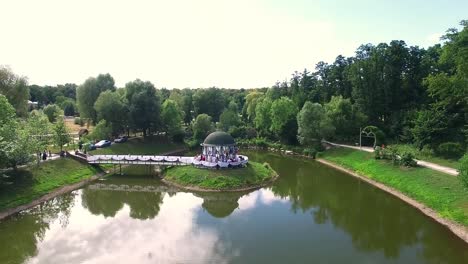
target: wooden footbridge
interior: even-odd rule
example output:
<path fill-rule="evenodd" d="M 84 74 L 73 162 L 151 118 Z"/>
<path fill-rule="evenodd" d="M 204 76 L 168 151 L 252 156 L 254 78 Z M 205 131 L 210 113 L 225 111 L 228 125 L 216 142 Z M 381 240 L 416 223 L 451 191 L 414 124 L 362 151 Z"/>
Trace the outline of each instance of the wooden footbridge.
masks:
<path fill-rule="evenodd" d="M 85 157 L 89 164 L 103 164 L 126 165 L 148 165 L 171 166 L 185 166 L 190 165 L 213 168 L 218 167 L 222 168 L 242 166 L 248 164 L 248 157 L 243 155 L 238 155 L 239 159 L 236 161 L 201 161 L 193 157 L 181 156 L 166 156 L 144 155 L 89 155 Z"/>

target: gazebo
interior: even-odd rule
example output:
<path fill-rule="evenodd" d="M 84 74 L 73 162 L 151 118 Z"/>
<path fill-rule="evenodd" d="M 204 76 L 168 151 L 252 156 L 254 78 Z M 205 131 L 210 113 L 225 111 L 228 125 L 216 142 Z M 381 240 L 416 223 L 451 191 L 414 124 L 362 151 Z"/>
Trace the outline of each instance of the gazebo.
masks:
<path fill-rule="evenodd" d="M 207 136 L 202 144 L 202 153 L 194 159 L 194 163 L 199 162 L 201 166 L 210 167 L 234 167 L 247 164 L 248 158 L 245 156 L 238 154 L 239 149 L 236 145 L 234 138 L 230 134 L 221 131 L 217 131 L 212 133 Z"/>

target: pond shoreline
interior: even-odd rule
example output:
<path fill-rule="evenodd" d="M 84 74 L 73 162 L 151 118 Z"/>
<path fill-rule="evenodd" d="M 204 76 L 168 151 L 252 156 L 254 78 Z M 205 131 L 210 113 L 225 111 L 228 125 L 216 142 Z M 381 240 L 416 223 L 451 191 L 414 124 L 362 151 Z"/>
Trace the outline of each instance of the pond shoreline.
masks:
<path fill-rule="evenodd" d="M 73 191 L 80 188 L 89 183 L 106 176 L 109 172 L 104 171 L 90 177 L 73 184 L 60 187 L 38 198 L 33 200 L 32 202 L 15 207 L 7 209 L 4 211 L 0 212 L 0 221 L 12 215 L 31 208 L 51 199 L 55 198 L 57 196 L 65 194 Z"/>
<path fill-rule="evenodd" d="M 203 188 L 196 186 L 187 186 L 183 185 L 161 178 L 161 182 L 165 183 L 165 184 L 189 191 L 202 192 L 239 192 L 255 190 L 265 187 L 271 184 L 280 177 L 277 173 L 273 178 L 263 183 L 251 186 L 244 187 L 240 188 L 226 189 L 211 189 Z"/>
<path fill-rule="evenodd" d="M 344 172 L 365 182 L 396 197 L 403 201 L 422 212 L 424 214 L 445 227 L 449 230 L 454 234 L 468 244 L 468 228 L 454 221 L 446 219 L 442 217 L 434 210 L 395 189 L 388 186 L 382 183 L 373 180 L 365 176 L 359 174 L 354 171 L 340 166 L 334 163 L 327 161 L 323 159 L 316 159 L 316 161 L 320 163 L 338 170 Z"/>

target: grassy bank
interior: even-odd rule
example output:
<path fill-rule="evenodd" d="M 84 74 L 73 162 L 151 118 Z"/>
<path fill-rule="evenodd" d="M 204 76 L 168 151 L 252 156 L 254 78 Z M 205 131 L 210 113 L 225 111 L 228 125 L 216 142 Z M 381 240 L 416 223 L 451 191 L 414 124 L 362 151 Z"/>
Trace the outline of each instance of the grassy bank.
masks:
<path fill-rule="evenodd" d="M 170 142 L 166 139 L 162 137 L 148 137 L 144 139 L 141 137 L 136 138 L 130 138 L 127 142 L 121 143 L 114 143 L 109 147 L 104 148 L 95 150 L 90 152 L 90 154 L 130 154 L 153 155 L 159 153 L 163 153 L 179 149 L 184 149 L 185 145 L 181 143 L 176 143 Z"/>
<path fill-rule="evenodd" d="M 34 165 L 14 171 L 4 172 L 9 177 L 4 177 L 0 185 L 0 211 L 20 205 L 28 203 L 62 186 L 72 184 L 97 174 L 100 170 L 94 167 L 86 165 L 74 160 L 68 158 L 64 158 L 42 163 L 38 166 Z"/>
<path fill-rule="evenodd" d="M 322 153 L 319 157 L 356 172 L 362 175 L 396 189 L 410 197 L 424 204 L 438 212 L 442 217 L 453 220 L 468 227 L 468 190 L 464 189 L 457 177 L 449 175 L 429 169 L 420 167 L 414 168 L 405 168 L 394 166 L 390 162 L 379 160 L 375 160 L 373 154 L 346 148 L 335 148 Z"/>
<path fill-rule="evenodd" d="M 216 170 L 214 169 L 205 169 L 188 166 L 172 167 L 165 172 L 165 180 L 189 187 L 198 187 L 204 189 L 225 190 L 246 188 L 254 186 L 258 186 L 273 179 L 278 174 L 268 165 L 249 161 L 247 168 L 225 169 Z"/>

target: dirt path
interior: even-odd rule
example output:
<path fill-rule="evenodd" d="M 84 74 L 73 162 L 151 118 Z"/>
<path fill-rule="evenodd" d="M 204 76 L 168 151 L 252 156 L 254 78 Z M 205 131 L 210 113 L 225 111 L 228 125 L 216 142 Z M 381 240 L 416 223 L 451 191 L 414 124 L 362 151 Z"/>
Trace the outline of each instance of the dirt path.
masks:
<path fill-rule="evenodd" d="M 321 163 L 339 170 L 345 172 L 382 190 L 395 196 L 419 210 L 423 213 L 444 226 L 467 243 L 468 243 L 468 228 L 460 224 L 450 220 L 441 217 L 437 212 L 421 203 L 409 197 L 395 189 L 387 186 L 383 184 L 360 175 L 353 171 L 349 170 L 330 162 L 323 159 L 317 159 L 317 161 Z"/>
<path fill-rule="evenodd" d="M 419 166 L 425 167 L 434 170 L 442 172 L 450 175 L 457 176 L 458 176 L 458 172 L 456 169 L 444 166 L 430 162 L 426 161 L 420 160 L 415 159 L 415 160 Z M 369 147 L 361 147 L 349 145 L 333 143 L 333 142 L 324 141 L 324 142 L 329 144 L 335 146 L 350 148 L 367 152 L 374 152 L 373 148 Z"/>

